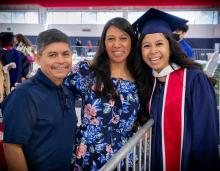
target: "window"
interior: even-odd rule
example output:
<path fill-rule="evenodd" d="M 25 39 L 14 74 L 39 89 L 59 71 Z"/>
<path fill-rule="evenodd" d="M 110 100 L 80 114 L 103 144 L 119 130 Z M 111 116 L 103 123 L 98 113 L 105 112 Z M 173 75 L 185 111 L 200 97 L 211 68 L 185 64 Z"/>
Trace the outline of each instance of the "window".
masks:
<path fill-rule="evenodd" d="M 67 19 L 67 23 L 70 24 L 81 24 L 82 22 L 82 13 L 80 12 L 68 12 L 67 16 L 68 15 L 69 16 L 65 19 Z"/>
<path fill-rule="evenodd" d="M 47 20 L 48 22 L 46 23 L 51 24 L 66 24 L 67 15 L 66 12 L 49 12 L 47 16 Z"/>
<path fill-rule="evenodd" d="M 97 23 L 96 18 L 96 12 L 82 12 L 82 24 L 96 24 Z"/>
<path fill-rule="evenodd" d="M 218 24 L 218 11 L 165 11 L 173 15 L 175 15 L 185 19 L 189 21 L 188 24 Z M 139 17 L 145 13 L 147 11 L 138 11 L 134 12 L 128 12 L 128 20 L 131 24 L 132 23 Z"/>
<path fill-rule="evenodd" d="M 11 23 L 11 12 L 0 12 L 0 23 Z"/>
<path fill-rule="evenodd" d="M 38 13 L 36 12 L 25 12 L 25 23 L 36 24 L 38 24 L 39 23 L 38 18 Z"/>
<path fill-rule="evenodd" d="M 135 22 L 135 21 L 141 16 L 146 12 L 128 12 L 128 21 L 131 23 Z"/>
<path fill-rule="evenodd" d="M 38 12 L 0 12 L 0 23 L 22 23 L 33 24 L 37 24 L 39 23 L 38 18 Z"/>
<path fill-rule="evenodd" d="M 169 13 L 180 17 L 185 19 L 189 21 L 188 25 L 189 24 L 216 24 L 218 23 L 217 16 L 218 16 L 218 12 L 216 11 L 174 11 L 170 12 L 172 11 L 166 11 Z"/>
<path fill-rule="evenodd" d="M 115 12 L 111 11 L 113 12 L 97 12 L 97 24 L 106 24 L 107 21 L 113 18 L 118 17 L 123 17 L 123 16 L 122 12 Z"/>
<path fill-rule="evenodd" d="M 81 24 L 82 22 L 82 12 L 48 12 L 47 15 L 47 23 L 50 24 Z"/>
<path fill-rule="evenodd" d="M 25 17 L 24 12 L 12 12 L 12 23 L 24 23 L 25 19 Z"/>

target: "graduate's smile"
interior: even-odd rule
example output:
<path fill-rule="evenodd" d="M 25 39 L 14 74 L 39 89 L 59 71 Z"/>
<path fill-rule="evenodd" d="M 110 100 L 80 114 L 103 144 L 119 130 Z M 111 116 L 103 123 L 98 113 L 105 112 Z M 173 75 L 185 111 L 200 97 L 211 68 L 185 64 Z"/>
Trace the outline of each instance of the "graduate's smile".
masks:
<path fill-rule="evenodd" d="M 160 62 L 161 58 L 162 57 L 152 57 L 149 59 L 152 64 L 158 64 Z"/>

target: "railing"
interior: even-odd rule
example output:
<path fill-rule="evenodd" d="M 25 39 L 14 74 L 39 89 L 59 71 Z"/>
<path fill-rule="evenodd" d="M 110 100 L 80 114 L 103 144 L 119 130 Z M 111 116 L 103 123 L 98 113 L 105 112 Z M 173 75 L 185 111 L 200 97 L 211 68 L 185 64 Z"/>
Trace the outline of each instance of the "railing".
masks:
<path fill-rule="evenodd" d="M 123 170 L 127 170 L 125 171 L 131 170 L 131 165 L 129 168 L 129 160 L 131 157 L 131 153 L 132 155 L 132 170 L 135 171 L 140 170 L 138 171 L 144 170 L 144 171 L 150 168 L 151 145 L 151 139 L 152 127 L 154 122 L 151 118 L 144 126 L 139 129 L 137 133 L 131 138 L 129 140 L 107 163 L 102 167 L 100 171 L 112 171 L 117 168 L 118 171 L 120 171 L 123 167 Z M 137 155 L 138 157 L 135 156 Z"/>
<path fill-rule="evenodd" d="M 75 56 L 82 57 L 93 57 L 95 54 L 97 50 L 97 47 L 99 46 L 93 46 L 89 51 L 88 48 L 85 46 L 72 46 L 72 50 Z M 193 52 L 195 60 L 203 60 L 207 61 L 208 59 L 208 54 L 210 53 L 214 53 L 214 49 L 205 49 L 197 48 L 193 48 Z M 36 45 L 32 45 L 35 49 L 36 49 Z"/>
<path fill-rule="evenodd" d="M 195 60 L 199 60 L 206 61 L 208 60 L 208 54 L 210 53 L 214 53 L 214 49 L 203 49 L 193 48 L 193 51 Z"/>

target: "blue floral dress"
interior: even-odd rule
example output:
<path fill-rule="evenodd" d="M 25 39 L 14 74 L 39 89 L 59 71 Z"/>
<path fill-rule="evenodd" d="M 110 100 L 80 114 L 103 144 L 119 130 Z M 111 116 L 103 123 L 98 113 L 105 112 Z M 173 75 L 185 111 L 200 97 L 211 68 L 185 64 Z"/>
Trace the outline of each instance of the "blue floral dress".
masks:
<path fill-rule="evenodd" d="M 77 145 L 75 154 L 75 168 L 77 168 L 84 171 L 89 170 L 93 171 L 98 170 L 125 144 L 132 135 L 132 128 L 135 121 L 140 108 L 139 99 L 137 89 L 135 82 L 129 80 L 125 80 L 117 78 L 112 78 L 112 83 L 114 87 L 119 94 L 118 100 L 113 100 L 108 97 L 100 98 L 95 95 L 94 90 L 94 85 L 96 80 L 94 75 L 89 69 L 89 65 L 85 62 L 80 62 L 74 66 L 73 72 L 69 75 L 65 81 L 65 83 L 73 92 L 77 94 L 81 97 L 83 102 L 82 117 L 82 123 L 77 134 Z"/>

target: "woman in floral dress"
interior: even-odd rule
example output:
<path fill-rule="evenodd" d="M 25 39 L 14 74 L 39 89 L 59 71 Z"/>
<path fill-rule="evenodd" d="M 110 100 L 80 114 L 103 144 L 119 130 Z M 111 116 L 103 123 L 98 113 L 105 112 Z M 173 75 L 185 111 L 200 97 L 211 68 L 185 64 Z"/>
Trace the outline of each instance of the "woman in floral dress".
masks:
<path fill-rule="evenodd" d="M 84 171 L 89 170 L 98 170 L 124 145 L 132 135 L 132 129 L 137 118 L 140 112 L 140 107 L 138 91 L 135 81 L 135 72 L 134 68 L 135 62 L 135 56 L 136 36 L 129 22 L 122 18 L 114 18 L 105 25 L 101 38 L 101 43 L 94 59 L 90 65 L 87 61 L 81 62 L 74 66 L 73 71 L 64 82 L 68 86 L 81 97 L 83 102 L 82 111 L 82 123 L 77 134 L 78 142 L 76 149 L 76 153 L 75 170 L 79 169 Z"/>

